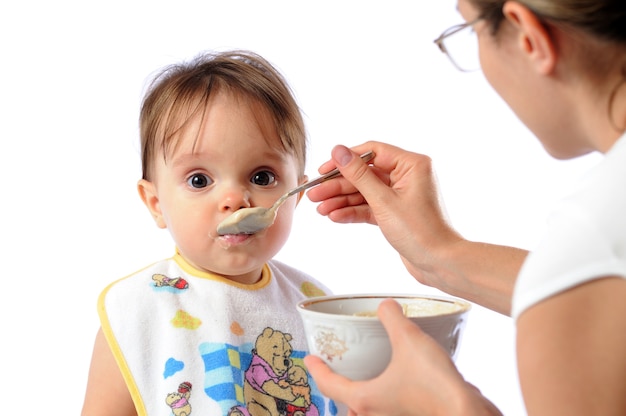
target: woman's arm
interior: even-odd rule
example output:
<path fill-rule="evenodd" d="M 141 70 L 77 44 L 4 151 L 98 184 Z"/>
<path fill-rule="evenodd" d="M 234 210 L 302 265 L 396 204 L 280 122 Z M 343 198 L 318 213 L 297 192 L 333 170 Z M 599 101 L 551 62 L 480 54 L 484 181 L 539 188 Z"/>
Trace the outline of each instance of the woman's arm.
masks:
<path fill-rule="evenodd" d="M 608 277 L 585 283 L 549 298 L 531 307 L 520 315 L 517 321 L 517 350 L 520 382 L 529 416 L 558 414 L 618 416 L 626 414 L 626 278 Z"/>
<path fill-rule="evenodd" d="M 463 298 L 505 315 L 510 315 L 512 294 L 516 278 L 528 252 L 517 248 L 463 240 L 434 252 L 438 256 L 429 266 L 422 264 L 417 267 L 407 260 L 402 258 L 407 269 L 420 283 L 437 288 L 451 295 Z"/>

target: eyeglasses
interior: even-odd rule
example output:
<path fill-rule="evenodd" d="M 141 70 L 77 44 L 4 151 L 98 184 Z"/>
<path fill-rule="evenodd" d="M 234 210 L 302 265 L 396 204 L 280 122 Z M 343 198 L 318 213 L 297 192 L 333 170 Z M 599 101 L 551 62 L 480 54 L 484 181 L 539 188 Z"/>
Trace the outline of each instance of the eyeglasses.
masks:
<path fill-rule="evenodd" d="M 461 71 L 466 72 L 472 72 L 480 69 L 480 64 L 478 50 L 478 43 L 476 33 L 473 29 L 473 25 L 483 18 L 479 17 L 477 19 L 451 27 L 442 33 L 434 42 L 442 52 L 446 54 L 454 66 Z"/>

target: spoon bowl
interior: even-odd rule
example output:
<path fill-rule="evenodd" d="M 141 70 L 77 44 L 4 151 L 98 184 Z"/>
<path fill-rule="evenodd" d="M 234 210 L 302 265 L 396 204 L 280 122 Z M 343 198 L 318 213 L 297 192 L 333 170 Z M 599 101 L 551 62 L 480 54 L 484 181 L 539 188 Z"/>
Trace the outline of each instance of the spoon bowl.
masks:
<path fill-rule="evenodd" d="M 218 235 L 239 234 L 253 234 L 265 229 L 272 225 L 276 217 L 277 210 L 288 198 L 314 186 L 318 185 L 330 179 L 340 176 L 339 169 L 335 169 L 315 179 L 305 183 L 289 191 L 283 195 L 269 208 L 260 207 L 242 208 L 236 211 L 220 223 L 217 228 Z M 370 151 L 360 156 L 366 163 L 374 157 L 374 153 Z"/>

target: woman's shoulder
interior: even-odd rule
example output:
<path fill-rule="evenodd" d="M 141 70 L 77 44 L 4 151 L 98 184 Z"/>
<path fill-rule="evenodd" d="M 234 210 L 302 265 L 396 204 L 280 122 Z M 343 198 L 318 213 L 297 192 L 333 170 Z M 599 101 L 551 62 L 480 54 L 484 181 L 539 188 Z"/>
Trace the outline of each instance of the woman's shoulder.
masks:
<path fill-rule="evenodd" d="M 606 222 L 615 224 L 623 219 L 626 227 L 626 219 L 623 214 L 626 210 L 626 170 L 626 134 L 609 150 L 601 161 L 582 177 L 578 185 L 569 196 L 564 199 L 561 204 L 557 205 L 557 214 L 559 209 L 579 211 L 599 222 Z"/>

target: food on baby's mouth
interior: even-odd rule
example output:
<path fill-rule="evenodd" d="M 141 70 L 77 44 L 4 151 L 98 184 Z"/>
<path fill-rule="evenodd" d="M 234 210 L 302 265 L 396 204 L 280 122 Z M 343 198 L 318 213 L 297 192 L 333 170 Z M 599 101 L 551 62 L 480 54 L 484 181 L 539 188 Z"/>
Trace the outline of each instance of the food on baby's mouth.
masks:
<path fill-rule="evenodd" d="M 408 317 L 418 317 L 433 316 L 455 312 L 461 309 L 461 305 L 449 302 L 427 301 L 423 302 L 418 302 L 407 304 L 401 303 L 403 314 Z M 355 316 L 368 317 L 377 317 L 377 311 L 365 311 L 352 314 Z"/>

